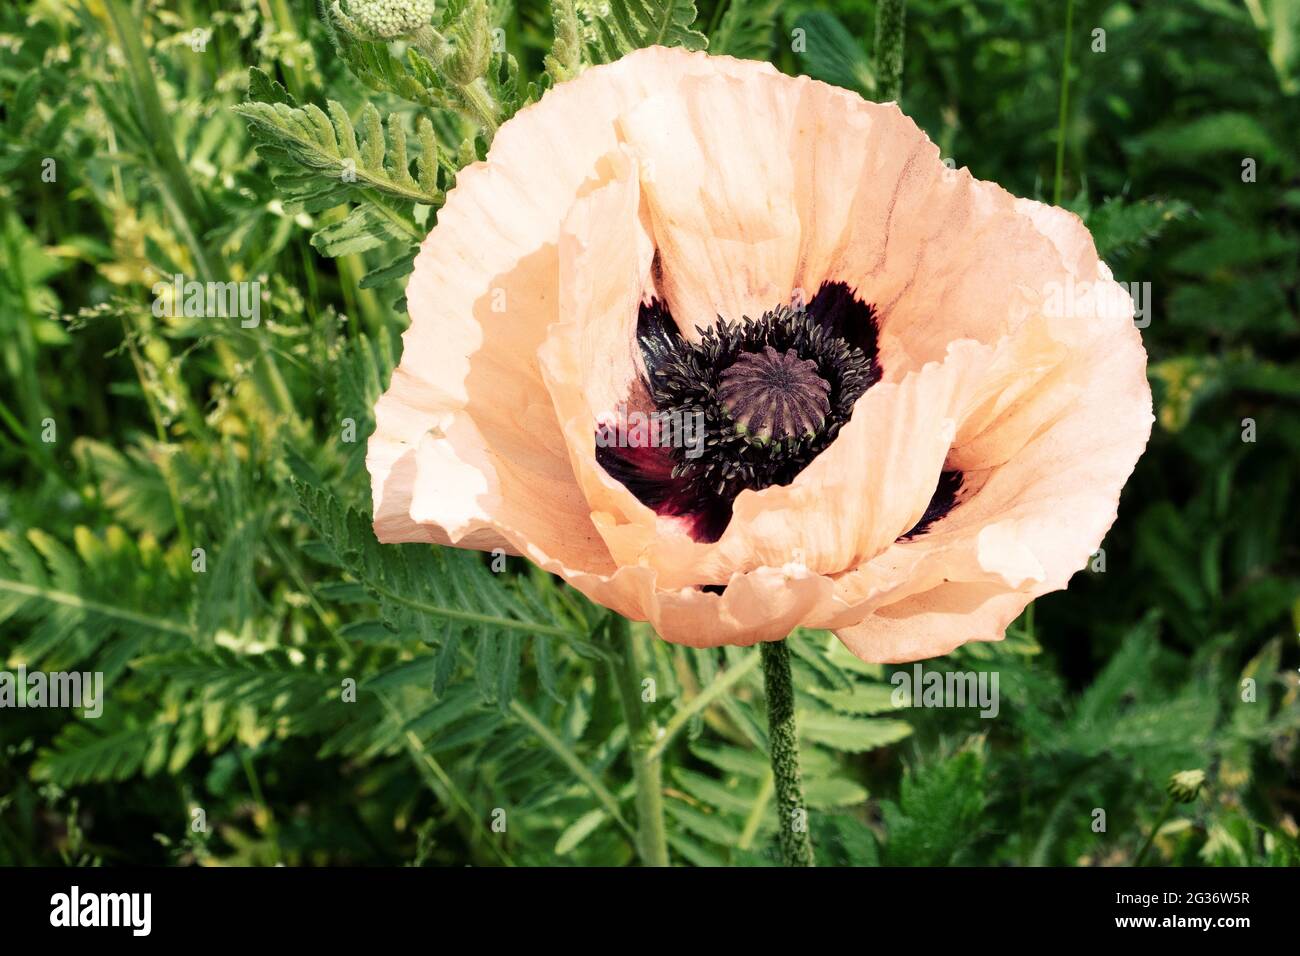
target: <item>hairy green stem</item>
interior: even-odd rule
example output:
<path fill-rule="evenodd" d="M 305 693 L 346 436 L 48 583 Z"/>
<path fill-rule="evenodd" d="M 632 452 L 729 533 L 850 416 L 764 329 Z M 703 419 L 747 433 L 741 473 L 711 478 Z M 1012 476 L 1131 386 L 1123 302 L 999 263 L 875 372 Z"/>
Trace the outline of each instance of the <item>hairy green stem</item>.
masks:
<path fill-rule="evenodd" d="M 458 81 L 450 76 L 445 78 L 457 89 L 464 108 L 460 111 L 480 124 L 488 144 L 493 139 L 500 124 L 500 109 L 482 77 L 478 77 L 467 82 Z M 442 71 L 447 54 L 447 39 L 431 26 L 421 27 L 408 38 L 426 57 L 432 65 Z"/>
<path fill-rule="evenodd" d="M 651 751 L 655 728 L 647 716 L 640 694 L 641 685 L 635 646 L 627 620 L 614 614 L 610 620 L 609 632 L 612 653 L 611 668 L 628 731 L 629 749 L 636 787 L 637 825 L 637 847 L 642 863 L 647 866 L 669 866 L 669 861 L 664 822 L 662 787 L 662 760 Z"/>
<path fill-rule="evenodd" d="M 907 0 L 880 0 L 877 9 L 874 55 L 877 78 L 876 100 L 884 102 L 898 102 L 901 97 L 904 45 L 904 31 Z"/>
<path fill-rule="evenodd" d="M 760 643 L 768 711 L 770 757 L 777 798 L 779 841 L 784 864 L 788 866 L 810 867 L 814 865 L 814 856 L 807 823 L 807 813 L 799 765 L 794 688 L 791 674 L 789 650 L 785 640 Z"/>
<path fill-rule="evenodd" d="M 493 139 L 499 127 L 499 108 L 482 78 L 478 78 L 467 84 L 457 86 L 463 100 L 475 119 L 482 125 L 488 143 Z"/>

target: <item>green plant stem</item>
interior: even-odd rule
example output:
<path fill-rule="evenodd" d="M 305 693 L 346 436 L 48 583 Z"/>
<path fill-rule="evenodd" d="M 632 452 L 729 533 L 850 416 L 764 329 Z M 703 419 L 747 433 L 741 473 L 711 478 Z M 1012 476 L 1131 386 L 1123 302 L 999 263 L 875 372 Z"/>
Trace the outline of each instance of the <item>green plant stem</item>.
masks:
<path fill-rule="evenodd" d="M 1065 143 L 1069 98 L 1069 83 L 1072 43 L 1073 0 L 1066 0 L 1066 23 L 1062 56 L 1061 79 L 1061 87 L 1058 111 L 1058 124 L 1055 165 L 1053 199 L 1054 204 L 1059 205 L 1062 200 Z"/>
<path fill-rule="evenodd" d="M 1132 866 L 1140 866 L 1152 844 L 1157 834 L 1166 821 L 1170 814 L 1175 802 L 1173 796 L 1167 796 L 1163 806 L 1146 840 L 1134 859 Z"/>
<path fill-rule="evenodd" d="M 875 36 L 874 57 L 877 76 L 876 99 L 883 102 L 900 102 L 901 94 L 904 48 L 904 32 L 907 0 L 880 0 L 877 9 Z"/>
<path fill-rule="evenodd" d="M 614 822 L 630 835 L 636 835 L 620 812 L 617 800 L 573 751 L 535 715 L 516 699 L 510 703 L 511 713 L 524 724 L 573 772 L 576 777 L 588 787 Z"/>
<path fill-rule="evenodd" d="M 814 856 L 807 825 L 807 816 L 799 765 L 798 740 L 795 713 L 795 700 L 788 645 L 783 640 L 760 643 L 768 712 L 770 757 L 777 798 L 779 840 L 783 861 L 786 866 L 810 867 L 814 865 Z"/>
<path fill-rule="evenodd" d="M 264 5 L 264 15 L 269 14 L 278 32 L 287 37 L 293 42 L 301 42 L 302 38 L 293 15 L 285 0 L 269 0 L 269 4 Z M 295 58 L 293 65 L 281 64 L 286 83 L 286 89 L 295 99 L 302 100 L 307 90 L 308 83 L 302 64 Z"/>
<path fill-rule="evenodd" d="M 221 280 L 226 278 L 225 266 L 213 255 L 199 237 L 208 220 L 207 211 L 176 148 L 172 130 L 163 107 L 146 50 L 143 44 L 141 25 L 132 21 L 131 14 L 121 0 L 107 0 L 106 8 L 126 64 L 127 77 L 135 97 L 141 119 L 149 138 L 149 147 L 161 173 L 159 183 L 177 227 L 186 233 L 196 265 L 205 279 Z"/>
<path fill-rule="evenodd" d="M 265 831 L 275 848 L 275 858 L 278 863 L 282 858 L 278 828 L 272 808 L 266 801 L 250 751 L 246 746 L 240 745 L 239 754 L 254 803 L 261 807 L 265 814 Z"/>
<path fill-rule="evenodd" d="M 163 106 L 148 54 L 142 40 L 142 25 L 132 20 L 131 12 L 122 0 L 107 0 L 105 5 L 114 34 L 126 64 L 126 76 L 135 97 L 141 123 L 148 135 L 148 149 L 158 171 L 157 182 L 163 202 L 177 231 L 184 237 L 200 276 L 208 281 L 223 281 L 229 278 L 229 270 L 223 259 L 207 246 L 203 236 L 211 220 L 210 210 L 195 187 L 190 173 L 176 148 L 174 131 Z M 262 345 L 246 356 L 251 365 L 253 383 L 260 397 L 273 413 L 288 420 L 295 429 L 301 429 L 292 398 L 278 368 Z M 229 369 L 234 362 L 219 342 L 217 352 Z"/>
<path fill-rule="evenodd" d="M 760 787 L 736 845 L 738 849 L 745 851 L 749 850 L 758 832 L 774 791 L 774 778 L 769 771 L 765 776 Z"/>
<path fill-rule="evenodd" d="M 464 108 L 461 112 L 479 123 L 485 135 L 486 141 L 490 144 L 500 124 L 500 110 L 481 76 L 466 83 L 459 82 L 447 77 L 459 94 Z M 409 40 L 436 68 L 441 68 L 446 57 L 447 39 L 430 25 L 421 28 L 411 35 Z"/>
<path fill-rule="evenodd" d="M 470 83 L 457 87 L 464 101 L 473 116 L 481 125 L 484 131 L 486 140 L 490 143 L 499 128 L 499 109 L 486 85 L 480 77 Z"/>
<path fill-rule="evenodd" d="M 156 618 L 124 608 L 108 605 L 67 592 L 32 585 L 13 579 L 0 577 L 0 593 L 8 593 L 27 598 L 34 598 L 89 614 L 100 615 L 141 627 L 194 638 L 196 632 L 189 625 L 164 618 Z"/>
<path fill-rule="evenodd" d="M 155 428 L 155 436 L 160 446 L 167 446 L 170 440 L 155 399 L 144 372 L 144 362 L 124 318 L 123 323 L 123 338 L 136 371 L 142 394 Z M 167 488 L 178 535 L 185 551 L 190 551 L 192 540 L 181 502 L 180 492 L 177 480 L 174 457 L 164 455 L 160 469 Z"/>
<path fill-rule="evenodd" d="M 730 667 L 687 703 L 678 709 L 668 721 L 648 751 L 647 756 L 653 759 L 660 758 L 668 746 L 680 731 L 688 724 L 690 720 L 727 692 L 737 683 L 750 673 L 759 663 L 758 658 L 751 655 L 741 662 Z"/>
<path fill-rule="evenodd" d="M 629 749 L 636 787 L 637 825 L 637 846 L 642 863 L 647 866 L 669 866 L 664 818 L 661 759 L 651 753 L 654 728 L 641 701 L 639 672 L 636 649 L 627 620 L 617 614 L 610 618 L 609 632 L 612 656 L 611 668 L 628 731 Z"/>

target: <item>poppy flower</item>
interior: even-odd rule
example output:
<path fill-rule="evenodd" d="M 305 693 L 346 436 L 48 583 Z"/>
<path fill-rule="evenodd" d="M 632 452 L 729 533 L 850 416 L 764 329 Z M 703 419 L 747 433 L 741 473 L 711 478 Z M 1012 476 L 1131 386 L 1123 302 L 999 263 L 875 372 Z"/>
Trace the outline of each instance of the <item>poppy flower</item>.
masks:
<path fill-rule="evenodd" d="M 1115 517 L 1119 493 L 1148 439 L 1152 420 L 1144 351 L 1127 294 L 1113 280 L 1079 218 L 948 167 L 923 132 L 896 108 L 757 62 L 651 47 L 555 87 L 500 128 L 486 159 L 462 170 L 414 264 L 402 360 L 378 406 L 368 452 L 376 533 L 382 542 L 418 541 L 522 555 L 627 618 L 649 621 L 665 640 L 700 647 L 779 640 L 797 626 L 832 629 L 859 658 L 894 663 L 943 654 L 968 641 L 996 640 L 1034 597 L 1064 586 L 1089 561 Z"/>

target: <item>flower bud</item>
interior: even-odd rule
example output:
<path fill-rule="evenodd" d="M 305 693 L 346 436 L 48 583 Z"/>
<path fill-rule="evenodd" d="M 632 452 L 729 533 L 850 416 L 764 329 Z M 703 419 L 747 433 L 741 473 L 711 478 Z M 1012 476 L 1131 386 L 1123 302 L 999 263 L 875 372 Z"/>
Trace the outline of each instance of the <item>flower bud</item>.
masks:
<path fill-rule="evenodd" d="M 366 33 L 381 40 L 393 40 L 407 36 L 430 24 L 435 10 L 434 0 L 347 0 L 347 15 Z"/>
<path fill-rule="evenodd" d="M 1174 773 L 1170 778 L 1167 788 L 1168 795 L 1179 803 L 1189 803 L 1196 799 L 1205 782 L 1205 772 L 1199 769 L 1195 769 Z"/>

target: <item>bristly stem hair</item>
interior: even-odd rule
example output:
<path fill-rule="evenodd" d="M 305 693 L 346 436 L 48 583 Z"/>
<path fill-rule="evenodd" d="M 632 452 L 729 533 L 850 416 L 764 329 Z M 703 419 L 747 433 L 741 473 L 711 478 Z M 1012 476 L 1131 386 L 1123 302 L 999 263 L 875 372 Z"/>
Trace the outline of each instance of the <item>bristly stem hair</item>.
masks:
<path fill-rule="evenodd" d="M 812 845 L 808 829 L 808 815 L 800 773 L 794 690 L 791 672 L 789 650 L 785 640 L 760 643 L 769 723 L 769 751 L 777 798 L 779 843 L 784 865 L 795 867 L 810 867 L 815 865 Z"/>

